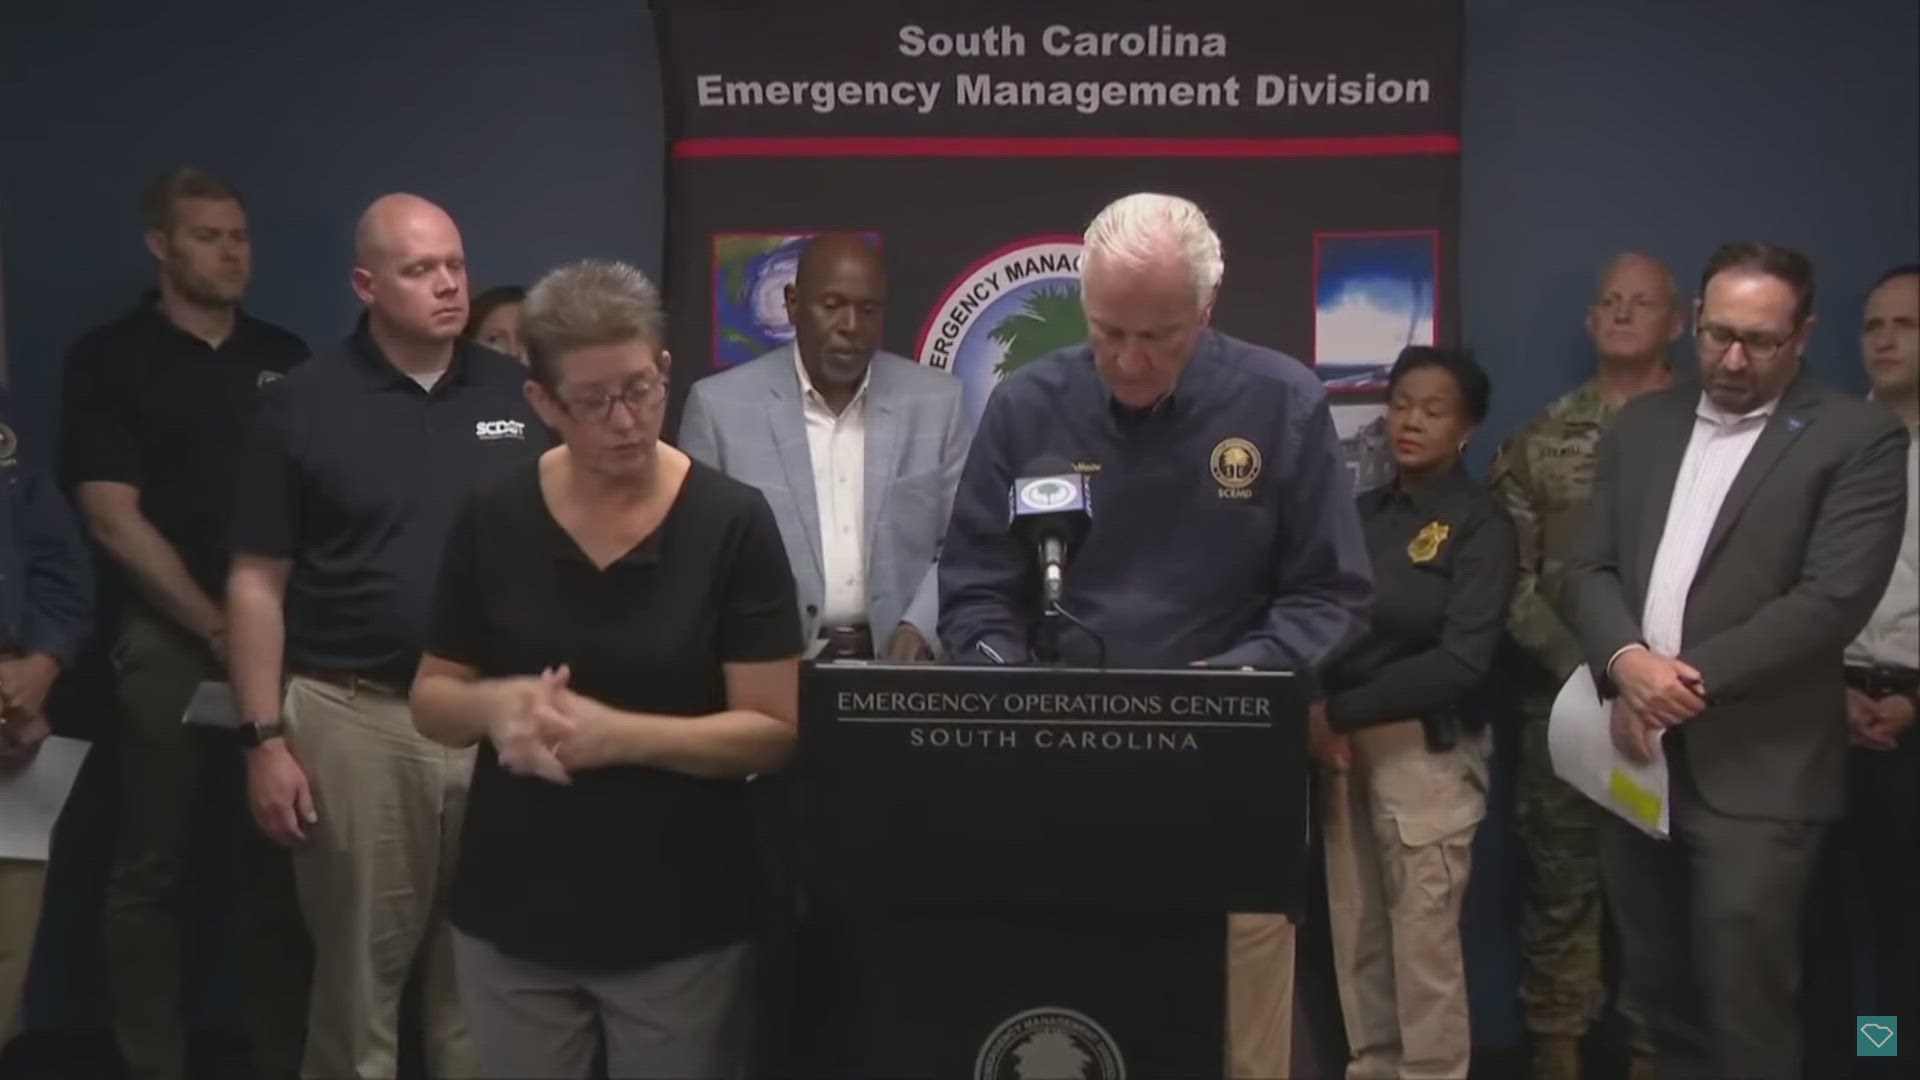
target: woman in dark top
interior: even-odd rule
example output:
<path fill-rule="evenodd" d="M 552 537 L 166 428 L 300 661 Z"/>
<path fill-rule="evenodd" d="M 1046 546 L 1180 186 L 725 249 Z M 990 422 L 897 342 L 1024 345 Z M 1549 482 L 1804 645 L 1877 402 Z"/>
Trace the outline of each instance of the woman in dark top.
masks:
<path fill-rule="evenodd" d="M 1487 733 L 1464 702 L 1486 676 L 1500 640 L 1517 570 L 1514 529 L 1492 495 L 1466 475 L 1460 456 L 1487 408 L 1490 387 L 1483 371 L 1461 352 L 1425 347 L 1404 349 L 1390 374 L 1388 430 L 1395 468 L 1393 482 L 1359 496 L 1358 505 L 1376 582 L 1370 629 L 1324 676 L 1326 695 L 1309 716 L 1314 756 L 1327 770 L 1324 822 L 1332 937 L 1353 1077 L 1465 1077 L 1470 1055 L 1467 1001 L 1458 927 L 1473 835 L 1485 809 Z"/>
<path fill-rule="evenodd" d="M 735 1066 L 756 876 L 745 789 L 748 776 L 780 769 L 794 747 L 800 641 L 795 591 L 775 520 L 760 493 L 659 442 L 668 365 L 658 292 L 630 266 L 585 262 L 553 271 L 526 299 L 532 403 L 564 443 L 466 503 L 447 544 L 433 625 L 411 698 L 418 729 L 447 745 L 480 744 L 450 904 L 462 1005 L 486 1077 L 586 1077 L 602 1037 L 611 1076 L 723 1076 Z"/>
<path fill-rule="evenodd" d="M 524 336 L 524 306 L 527 290 L 521 286 L 507 285 L 490 288 L 475 296 L 470 306 L 469 318 L 461 336 L 526 364 L 528 360 Z"/>

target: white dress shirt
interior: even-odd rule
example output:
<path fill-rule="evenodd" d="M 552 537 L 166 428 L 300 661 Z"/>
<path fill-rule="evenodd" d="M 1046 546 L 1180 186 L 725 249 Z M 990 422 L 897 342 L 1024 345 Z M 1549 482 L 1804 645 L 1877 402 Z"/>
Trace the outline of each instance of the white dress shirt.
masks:
<path fill-rule="evenodd" d="M 1908 450 L 1906 522 L 1904 536 L 1887 590 L 1863 631 L 1847 650 L 1844 658 L 1849 665 L 1920 668 L 1920 492 L 1920 428 L 1912 431 Z"/>
<path fill-rule="evenodd" d="M 1773 401 L 1745 415 L 1728 414 L 1701 395 L 1692 432 L 1672 493 L 1663 533 L 1652 567 L 1641 622 L 1644 643 L 1656 654 L 1671 657 L 1680 655 L 1687 601 L 1713 527 L 1731 487 L 1777 404 Z"/>
<path fill-rule="evenodd" d="M 824 627 L 864 626 L 868 620 L 867 583 L 864 542 L 865 399 L 868 381 L 864 379 L 843 412 L 836 415 L 813 386 L 795 348 L 795 365 L 803 392 L 803 410 L 818 511 L 824 590 L 819 624 Z"/>

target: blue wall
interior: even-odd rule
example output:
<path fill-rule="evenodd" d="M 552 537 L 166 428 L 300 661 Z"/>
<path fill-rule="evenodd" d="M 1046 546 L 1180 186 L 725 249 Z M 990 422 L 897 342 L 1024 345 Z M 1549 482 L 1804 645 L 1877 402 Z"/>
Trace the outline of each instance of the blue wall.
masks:
<path fill-rule="evenodd" d="M 252 309 L 319 342 L 338 336 L 355 310 L 345 275 L 352 218 L 378 192 L 408 188 L 443 202 L 463 224 L 476 285 L 525 279 L 566 258 L 605 254 L 660 268 L 661 138 L 651 30 L 642 0 L 420 0 L 302 5 L 212 0 L 153 5 L 97 0 L 0 1 L 0 219 L 9 364 L 29 446 L 51 437 L 59 355 L 76 333 L 124 308 L 152 276 L 130 204 L 153 171 L 186 160 L 233 176 L 250 194 L 257 263 Z M 1823 284 L 1814 366 L 1841 385 L 1860 386 L 1853 328 L 1867 284 L 1883 266 L 1915 257 L 1920 229 L 1919 5 L 1910 0 L 1624 0 L 1585 4 L 1468 0 L 1461 291 L 1465 337 L 1496 375 L 1495 404 L 1480 456 L 1526 414 L 1584 376 L 1589 362 L 1580 323 L 1596 266 L 1618 248 L 1641 247 L 1669 259 L 1686 282 L 1721 239 L 1759 235 L 1799 246 L 1815 256 Z M 1476 1026 L 1484 1043 L 1513 1038 L 1511 876 L 1513 853 L 1498 817 L 1490 822 L 1474 901 Z M 43 1008 L 42 1015 L 76 1020 L 87 1008 Z"/>
<path fill-rule="evenodd" d="M 1865 295 L 1877 273 L 1920 252 L 1920 9 L 1912 0 L 1614 0 L 1592 3 L 1541 3 L 1534 0 L 1467 0 L 1461 275 L 1464 335 L 1495 375 L 1494 407 L 1477 449 L 1483 462 L 1498 439 L 1591 366 L 1581 322 L 1599 264 L 1622 247 L 1642 248 L 1668 260 L 1691 298 L 1700 265 L 1718 242 L 1737 238 L 1769 239 L 1799 247 L 1816 260 L 1820 316 L 1810 350 L 1813 368 L 1836 385 L 1864 389 L 1856 330 Z M 1692 366 L 1692 351 L 1681 349 L 1675 361 Z"/>
<path fill-rule="evenodd" d="M 78 332 L 126 308 L 154 276 L 133 210 L 139 189 L 155 172 L 189 161 L 233 178 L 249 198 L 256 262 L 249 307 L 317 343 L 342 337 L 357 309 L 348 282 L 351 226 L 366 202 L 388 190 L 412 190 L 444 204 L 462 225 L 475 286 L 528 279 L 567 258 L 619 256 L 654 272 L 659 267 L 661 146 L 651 18 L 640 0 L 456 0 L 296 4 L 230 0 L 148 4 L 119 0 L 5 0 L 0 10 L 0 237 L 4 245 L 8 359 L 17 396 L 28 405 L 52 404 L 60 355 Z M 53 433 L 50 416 L 26 416 L 27 435 Z"/>
<path fill-rule="evenodd" d="M 444 202 L 464 225 L 476 285 L 529 278 L 564 258 L 609 254 L 659 268 L 661 187 L 658 91 L 651 78 L 652 33 L 642 0 L 429 0 L 293 5 L 214 0 L 151 6 L 123 0 L 9 0 L 0 6 L 0 218 L 9 362 L 29 437 L 49 434 L 58 355 L 77 332 L 124 308 L 152 276 L 130 205 L 140 184 L 159 167 L 190 160 L 234 176 L 250 195 L 257 242 L 252 308 L 318 342 L 337 336 L 354 311 L 345 276 L 352 217 L 373 194 L 409 188 Z M 1621 0 L 1590 4 L 1468 0 L 1460 280 L 1465 336 L 1496 372 L 1495 405 L 1483 447 L 1584 372 L 1587 360 L 1579 323 L 1596 265 L 1621 246 L 1643 247 L 1671 260 L 1686 281 L 1718 240 L 1761 235 L 1804 247 L 1820 265 L 1825 323 L 1815 337 L 1815 363 L 1830 379 L 1859 386 L 1852 325 L 1872 274 L 1915 253 L 1920 224 L 1919 6 L 1908 0 Z"/>

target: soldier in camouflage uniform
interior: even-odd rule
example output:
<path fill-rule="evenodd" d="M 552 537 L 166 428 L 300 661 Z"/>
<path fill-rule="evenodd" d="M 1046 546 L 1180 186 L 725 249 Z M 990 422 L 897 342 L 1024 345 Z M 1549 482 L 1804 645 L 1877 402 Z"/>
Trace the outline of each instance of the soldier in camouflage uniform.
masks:
<path fill-rule="evenodd" d="M 1600 1013 L 1606 998 L 1601 956 L 1602 896 L 1596 829 L 1601 809 L 1553 775 L 1547 749 L 1546 722 L 1557 689 L 1584 659 L 1575 637 L 1558 612 L 1563 565 L 1586 513 L 1598 441 L 1622 405 L 1639 393 L 1665 386 L 1670 378 L 1666 349 L 1681 333 L 1683 319 L 1672 275 L 1657 260 L 1628 253 L 1613 260 L 1588 311 L 1587 326 L 1600 362 L 1596 377 L 1553 403 L 1502 444 L 1494 462 L 1493 482 L 1516 527 L 1520 568 L 1509 620 L 1511 635 L 1523 656 L 1518 688 L 1526 717 L 1518 789 L 1518 827 L 1530 864 L 1522 932 L 1524 1018 L 1533 1043 L 1534 1080 L 1572 1080 L 1580 1075 L 1580 1039 Z M 1651 1068 L 1650 1048 L 1639 1025 L 1629 1019 L 1636 1077 Z"/>

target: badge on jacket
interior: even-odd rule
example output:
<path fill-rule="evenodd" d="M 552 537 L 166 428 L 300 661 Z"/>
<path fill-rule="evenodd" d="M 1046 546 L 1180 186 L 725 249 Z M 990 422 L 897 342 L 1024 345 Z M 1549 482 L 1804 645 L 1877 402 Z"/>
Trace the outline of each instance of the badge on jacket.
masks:
<path fill-rule="evenodd" d="M 1415 564 L 1424 564 L 1433 560 L 1437 555 L 1450 534 L 1450 526 L 1438 521 L 1433 521 L 1423 526 L 1406 548 L 1410 559 Z"/>

